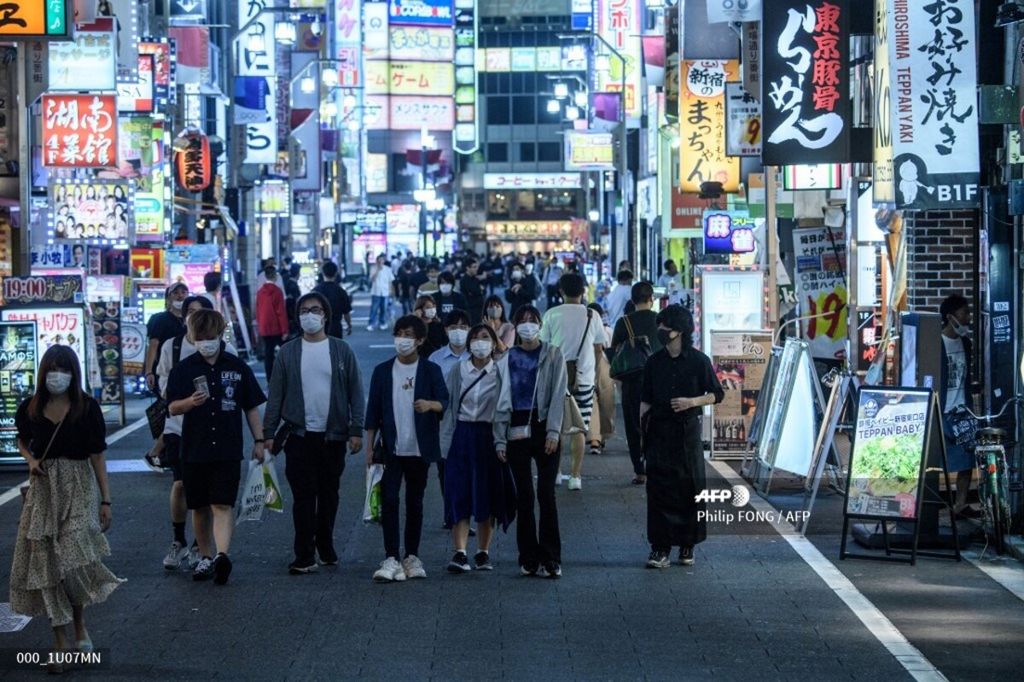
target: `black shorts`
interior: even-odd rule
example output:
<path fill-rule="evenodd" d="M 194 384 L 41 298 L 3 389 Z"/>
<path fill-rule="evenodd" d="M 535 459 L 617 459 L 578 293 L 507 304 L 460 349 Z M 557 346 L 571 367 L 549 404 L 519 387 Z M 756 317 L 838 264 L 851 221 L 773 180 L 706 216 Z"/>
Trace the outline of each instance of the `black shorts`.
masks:
<path fill-rule="evenodd" d="M 194 510 L 216 505 L 234 506 L 238 493 L 241 477 L 241 465 L 240 460 L 205 462 L 200 463 L 188 462 L 182 464 L 182 477 L 188 509 Z"/>
<path fill-rule="evenodd" d="M 182 481 L 181 442 L 181 436 L 176 434 L 163 433 L 164 447 L 164 452 L 161 458 L 161 463 L 172 471 L 174 482 Z"/>

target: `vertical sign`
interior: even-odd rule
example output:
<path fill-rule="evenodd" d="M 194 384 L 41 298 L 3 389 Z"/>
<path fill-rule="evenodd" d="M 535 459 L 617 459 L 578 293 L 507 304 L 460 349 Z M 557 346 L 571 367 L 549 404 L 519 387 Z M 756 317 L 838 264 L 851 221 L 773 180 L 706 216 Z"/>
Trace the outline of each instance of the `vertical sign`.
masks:
<path fill-rule="evenodd" d="M 335 34 L 336 56 L 340 63 L 338 67 L 338 86 L 343 87 L 353 88 L 362 86 L 361 68 L 362 38 L 361 28 L 362 16 L 362 0 L 336 0 L 335 25 Z"/>
<path fill-rule="evenodd" d="M 740 160 L 726 155 L 726 133 L 725 90 L 726 82 L 737 80 L 739 69 L 737 61 L 685 61 L 681 62 L 680 105 L 679 117 L 680 131 L 680 186 L 683 191 L 698 193 L 703 182 L 720 182 L 725 192 L 738 192 L 740 180 Z"/>
<path fill-rule="evenodd" d="M 763 71 L 762 90 L 764 136 L 762 160 L 765 165 L 789 165 L 846 162 L 849 155 L 850 101 L 849 52 L 849 8 L 847 0 L 777 0 L 764 8 L 762 26 Z"/>
<path fill-rule="evenodd" d="M 274 4 L 268 0 L 238 0 L 238 12 L 240 28 L 252 21 L 251 25 L 241 34 L 236 42 L 238 64 L 236 74 L 243 76 L 261 76 L 269 78 L 270 90 L 266 95 L 265 102 L 268 118 L 266 122 L 245 125 L 245 144 L 244 163 L 258 164 L 273 163 L 277 160 L 278 132 L 276 118 L 276 108 L 277 96 L 274 77 L 276 73 L 274 32 L 275 18 L 273 14 L 261 10 Z"/>
<path fill-rule="evenodd" d="M 728 83 L 726 87 L 727 112 L 726 153 L 730 156 L 760 156 L 762 141 L 761 105 L 750 95 L 740 83 Z"/>
<path fill-rule="evenodd" d="M 20 0 L 0 4 L 0 38 L 8 40 L 21 40 L 35 38 L 62 39 L 70 35 L 72 4 L 69 0 Z"/>
<path fill-rule="evenodd" d="M 642 45 L 641 0 L 597 0 L 598 16 L 598 28 L 597 33 L 621 55 L 625 58 L 625 65 L 617 56 L 609 55 L 609 70 L 597 73 L 598 91 L 609 92 L 621 92 L 623 88 L 623 67 L 625 71 L 625 107 L 627 118 L 638 121 L 641 115 L 641 87 Z"/>
<path fill-rule="evenodd" d="M 873 79 L 875 94 L 873 101 L 873 150 L 872 199 L 874 204 L 895 204 L 895 190 L 893 164 L 892 87 L 890 70 L 889 41 L 888 0 L 875 0 Z"/>
<path fill-rule="evenodd" d="M 978 207 L 979 165 L 974 3 L 967 0 L 939 0 L 932 2 L 910 2 L 906 0 L 889 0 L 888 13 L 891 123 L 893 139 L 893 166 L 897 208 L 917 210 Z"/>
<path fill-rule="evenodd" d="M 845 233 L 844 229 L 831 229 L 826 226 L 793 230 L 794 253 L 796 264 L 796 290 L 802 316 L 812 318 L 801 322 L 803 336 L 807 340 L 811 356 L 820 359 L 835 360 L 844 358 L 847 335 L 847 293 L 845 271 L 846 258 Z"/>
<path fill-rule="evenodd" d="M 479 149 L 477 75 L 476 66 L 477 4 L 476 0 L 455 0 L 455 94 L 456 120 L 454 134 L 454 150 L 462 154 L 470 154 Z"/>

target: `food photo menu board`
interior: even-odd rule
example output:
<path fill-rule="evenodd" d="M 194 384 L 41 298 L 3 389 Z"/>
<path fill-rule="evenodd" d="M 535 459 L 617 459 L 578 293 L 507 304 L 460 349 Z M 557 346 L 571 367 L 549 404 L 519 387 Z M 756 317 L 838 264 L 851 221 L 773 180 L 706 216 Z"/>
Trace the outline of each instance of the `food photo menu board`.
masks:
<path fill-rule="evenodd" d="M 100 404 L 120 406 L 123 397 L 122 347 L 121 330 L 121 307 L 119 301 L 91 302 L 91 327 L 95 342 L 96 356 L 100 374 Z"/>

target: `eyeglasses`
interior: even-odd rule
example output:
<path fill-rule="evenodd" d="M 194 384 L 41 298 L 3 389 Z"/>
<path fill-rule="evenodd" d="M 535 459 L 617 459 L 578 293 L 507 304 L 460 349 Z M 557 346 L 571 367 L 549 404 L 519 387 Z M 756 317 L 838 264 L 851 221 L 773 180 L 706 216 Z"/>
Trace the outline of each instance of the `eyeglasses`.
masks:
<path fill-rule="evenodd" d="M 314 307 L 312 308 L 304 308 L 299 311 L 300 314 L 324 314 L 324 309 L 320 307 Z"/>

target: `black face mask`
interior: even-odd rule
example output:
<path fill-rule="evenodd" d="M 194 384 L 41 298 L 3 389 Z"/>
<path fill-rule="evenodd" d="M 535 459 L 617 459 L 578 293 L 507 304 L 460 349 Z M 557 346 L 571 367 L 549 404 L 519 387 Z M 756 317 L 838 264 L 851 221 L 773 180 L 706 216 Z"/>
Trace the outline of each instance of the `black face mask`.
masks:
<path fill-rule="evenodd" d="M 668 346 L 673 340 L 672 334 L 672 330 L 658 329 L 657 332 L 658 339 L 662 346 Z"/>

